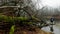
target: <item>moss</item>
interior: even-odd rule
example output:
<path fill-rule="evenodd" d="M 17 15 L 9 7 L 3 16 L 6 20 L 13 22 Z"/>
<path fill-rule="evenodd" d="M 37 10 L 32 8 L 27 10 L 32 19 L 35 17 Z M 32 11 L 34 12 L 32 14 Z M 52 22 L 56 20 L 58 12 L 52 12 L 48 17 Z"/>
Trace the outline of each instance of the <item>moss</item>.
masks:
<path fill-rule="evenodd" d="M 10 30 L 9 34 L 14 34 L 15 26 L 16 25 L 12 25 Z"/>
<path fill-rule="evenodd" d="M 23 21 L 28 20 L 28 18 L 26 17 L 17 17 L 17 19 Z"/>
<path fill-rule="evenodd" d="M 13 17 L 2 15 L 0 15 L 0 21 L 11 22 L 18 21 L 16 20 L 22 21 L 26 21 L 30 18 L 24 17 Z"/>
<path fill-rule="evenodd" d="M 8 16 L 0 15 L 0 21 L 9 22 L 13 22 L 13 18 Z"/>
<path fill-rule="evenodd" d="M 31 22 L 27 22 L 27 24 L 34 24 Z"/>

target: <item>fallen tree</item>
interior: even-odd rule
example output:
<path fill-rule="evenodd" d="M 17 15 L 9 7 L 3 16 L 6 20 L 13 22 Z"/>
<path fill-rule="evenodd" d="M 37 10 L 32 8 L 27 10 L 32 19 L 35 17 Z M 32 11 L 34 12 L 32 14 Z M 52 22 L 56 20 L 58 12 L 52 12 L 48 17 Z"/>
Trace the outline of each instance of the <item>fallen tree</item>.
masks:
<path fill-rule="evenodd" d="M 16 21 L 14 20 L 23 21 L 27 21 L 31 18 L 25 17 L 14 17 L 2 15 L 0 15 L 0 21 L 11 22 Z M 32 20 L 38 21 L 40 20 L 32 16 Z"/>
<path fill-rule="evenodd" d="M 18 24 L 22 25 L 20 24 L 27 25 L 35 25 L 40 23 L 41 25 L 39 26 L 44 27 L 48 25 L 48 24 L 40 21 L 36 18 L 35 17 L 31 17 L 33 18 L 31 19 L 27 17 L 14 17 L 2 15 L 0 15 L 0 22 L 3 22 L 12 24 L 16 25 L 14 24 Z M 37 22 L 38 22 L 38 23 L 37 24 Z"/>

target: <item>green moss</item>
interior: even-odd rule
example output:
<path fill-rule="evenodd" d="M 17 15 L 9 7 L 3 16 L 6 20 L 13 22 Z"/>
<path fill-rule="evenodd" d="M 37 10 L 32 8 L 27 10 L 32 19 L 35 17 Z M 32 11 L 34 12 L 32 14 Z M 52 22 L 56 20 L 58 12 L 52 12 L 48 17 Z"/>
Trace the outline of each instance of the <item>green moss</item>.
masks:
<path fill-rule="evenodd" d="M 15 26 L 16 25 L 12 25 L 10 30 L 9 34 L 14 34 Z"/>
<path fill-rule="evenodd" d="M 0 15 L 0 21 L 9 22 L 13 22 L 13 18 L 8 16 Z"/>
<path fill-rule="evenodd" d="M 32 22 L 27 22 L 27 24 L 32 24 Z"/>
<path fill-rule="evenodd" d="M 17 19 L 23 21 L 28 20 L 27 17 L 17 17 Z"/>
<path fill-rule="evenodd" d="M 25 21 L 29 19 L 26 17 L 12 17 L 8 16 L 0 15 L 0 21 L 11 22 L 17 21 L 17 20 L 21 21 Z"/>

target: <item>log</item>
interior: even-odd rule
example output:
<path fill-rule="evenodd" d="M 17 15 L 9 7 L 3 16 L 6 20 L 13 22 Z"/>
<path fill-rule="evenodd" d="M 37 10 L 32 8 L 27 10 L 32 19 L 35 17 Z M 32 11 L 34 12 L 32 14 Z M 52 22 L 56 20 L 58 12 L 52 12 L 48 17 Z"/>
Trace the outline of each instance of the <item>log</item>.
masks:
<path fill-rule="evenodd" d="M 10 22 L 8 21 L 13 22 L 14 20 L 17 21 L 17 20 L 20 21 L 24 21 L 22 22 L 27 21 L 31 18 L 23 17 L 14 17 L 2 15 L 0 15 L 0 21 L 3 21 Z M 40 20 L 32 16 L 32 19 L 36 21 L 34 22 L 39 21 L 40 21 Z"/>

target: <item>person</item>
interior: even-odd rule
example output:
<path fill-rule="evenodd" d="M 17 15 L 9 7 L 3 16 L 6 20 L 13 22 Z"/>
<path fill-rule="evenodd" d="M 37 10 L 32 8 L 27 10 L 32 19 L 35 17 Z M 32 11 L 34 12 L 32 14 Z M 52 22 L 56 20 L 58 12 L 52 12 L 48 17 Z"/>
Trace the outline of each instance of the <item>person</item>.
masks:
<path fill-rule="evenodd" d="M 50 22 L 50 31 L 53 32 L 54 30 L 53 29 L 54 19 L 53 16 L 50 20 L 51 24 Z"/>
<path fill-rule="evenodd" d="M 52 23 L 54 20 L 53 16 L 50 20 Z"/>

